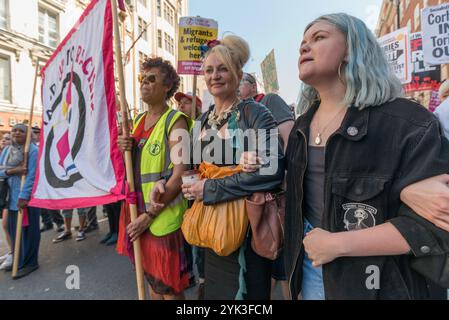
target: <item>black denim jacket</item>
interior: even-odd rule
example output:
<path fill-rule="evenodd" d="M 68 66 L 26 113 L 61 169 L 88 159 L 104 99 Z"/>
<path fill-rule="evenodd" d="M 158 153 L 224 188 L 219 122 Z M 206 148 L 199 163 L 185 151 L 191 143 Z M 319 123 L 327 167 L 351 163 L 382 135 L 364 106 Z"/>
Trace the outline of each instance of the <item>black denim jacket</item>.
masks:
<path fill-rule="evenodd" d="M 353 107 L 349 108 L 340 128 L 329 138 L 326 146 L 324 198 L 324 212 L 322 220 L 322 228 L 332 233 L 372 227 L 389 221 L 396 227 L 409 244 L 412 252 L 408 255 L 369 257 L 341 257 L 323 266 L 323 276 L 326 299 L 410 299 L 427 298 L 426 280 L 422 275 L 430 276 L 441 285 L 449 285 L 449 264 L 448 260 L 449 244 L 449 234 L 421 218 L 400 202 L 400 193 L 403 188 L 420 180 L 449 172 L 449 142 L 441 135 L 438 120 L 421 106 L 405 99 L 397 99 L 381 106 L 367 108 L 361 111 Z M 285 230 L 285 263 L 292 297 L 296 299 L 301 287 L 303 254 L 303 185 L 307 162 L 307 150 L 310 123 L 318 107 L 316 104 L 298 119 L 290 135 L 287 153 L 287 200 Z M 370 285 L 375 270 L 380 274 L 379 285 Z"/>

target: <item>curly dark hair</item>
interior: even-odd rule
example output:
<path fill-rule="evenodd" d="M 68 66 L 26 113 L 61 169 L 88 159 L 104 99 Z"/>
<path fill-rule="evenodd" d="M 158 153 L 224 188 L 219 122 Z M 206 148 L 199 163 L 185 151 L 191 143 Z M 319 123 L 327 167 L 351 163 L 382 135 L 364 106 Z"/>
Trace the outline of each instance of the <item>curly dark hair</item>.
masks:
<path fill-rule="evenodd" d="M 180 85 L 180 78 L 175 69 L 172 65 L 170 61 L 161 59 L 159 56 L 154 58 L 149 58 L 145 60 L 142 64 L 142 69 L 158 68 L 164 76 L 163 82 L 165 86 L 166 85 L 171 87 L 170 91 L 167 92 L 166 100 L 170 99 L 178 89 Z"/>

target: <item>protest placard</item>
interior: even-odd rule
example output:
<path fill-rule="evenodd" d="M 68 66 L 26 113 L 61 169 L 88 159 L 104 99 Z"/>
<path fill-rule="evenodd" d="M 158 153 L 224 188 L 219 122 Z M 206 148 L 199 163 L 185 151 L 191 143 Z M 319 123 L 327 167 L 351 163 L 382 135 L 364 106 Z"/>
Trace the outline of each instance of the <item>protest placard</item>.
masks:
<path fill-rule="evenodd" d="M 410 45 L 409 32 L 408 28 L 403 28 L 398 30 L 384 36 L 378 39 L 381 46 L 384 51 L 388 61 L 393 71 L 403 84 L 409 83 L 412 79 L 412 70 L 410 52 Z"/>
<path fill-rule="evenodd" d="M 423 39 L 424 59 L 426 64 L 435 65 L 449 63 L 449 4 L 448 3 L 437 6 L 429 7 L 422 10 L 422 19 Z"/>
<path fill-rule="evenodd" d="M 411 53 L 412 75 L 412 81 L 404 87 L 407 94 L 412 92 L 424 90 L 432 90 L 439 86 L 439 83 L 441 79 L 441 68 L 439 65 L 435 66 L 432 66 L 424 63 L 424 56 L 422 46 L 422 32 L 418 32 L 410 35 L 411 43 Z"/>
<path fill-rule="evenodd" d="M 178 74 L 187 75 L 201 75 L 202 59 L 200 45 L 207 43 L 209 41 L 217 39 L 218 33 L 218 24 L 216 20 L 197 17 L 182 17 L 179 24 L 178 67 Z"/>
<path fill-rule="evenodd" d="M 264 88 L 267 93 L 277 93 L 279 90 L 279 86 L 277 74 L 276 63 L 275 58 L 274 49 L 273 49 L 262 62 L 261 67 L 264 84 Z"/>

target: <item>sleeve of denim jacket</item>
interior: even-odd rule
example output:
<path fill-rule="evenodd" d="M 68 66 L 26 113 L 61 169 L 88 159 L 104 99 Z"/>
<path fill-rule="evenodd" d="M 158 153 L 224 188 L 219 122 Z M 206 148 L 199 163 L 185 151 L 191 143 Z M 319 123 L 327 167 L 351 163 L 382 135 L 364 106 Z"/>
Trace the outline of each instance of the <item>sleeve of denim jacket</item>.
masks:
<path fill-rule="evenodd" d="M 269 152 L 267 156 L 268 162 L 260 169 L 253 173 L 240 173 L 220 179 L 210 179 L 206 181 L 203 191 L 203 201 L 205 205 L 211 205 L 223 202 L 230 201 L 245 197 L 257 192 L 264 192 L 274 190 L 280 187 L 284 177 L 284 156 L 278 139 L 270 139 L 270 134 L 265 134 L 265 144 L 269 151 L 272 143 L 276 143 L 277 152 L 273 153 Z M 277 129 L 276 123 L 271 113 L 266 108 L 258 104 L 250 104 L 245 112 L 248 112 L 248 127 L 256 130 L 260 129 L 264 129 L 268 130 Z"/>
<path fill-rule="evenodd" d="M 0 165 L 3 165 L 4 161 L 5 163 L 5 159 L 7 152 L 7 151 L 9 148 L 9 146 L 8 146 L 4 148 L 0 155 Z M 7 178 L 8 176 L 6 174 L 6 169 L 0 169 L 0 178 Z"/>
<path fill-rule="evenodd" d="M 398 192 L 409 185 L 422 180 L 449 172 L 449 141 L 443 136 L 438 121 L 433 115 L 428 126 L 423 128 L 419 132 L 408 137 L 403 138 L 408 141 L 404 148 L 404 160 L 400 167 L 400 172 L 398 172 L 398 183 L 396 187 Z M 395 226 L 410 246 L 413 254 L 412 264 L 421 268 L 421 272 L 427 270 L 424 266 L 431 260 L 443 268 L 448 268 L 441 265 L 448 262 L 440 259 L 447 259 L 447 245 L 449 242 L 449 233 L 437 227 L 417 214 L 404 204 L 400 209 L 397 216 L 389 221 Z M 426 276 L 437 275 L 442 269 L 429 268 L 433 270 Z M 421 261 L 427 261 L 425 264 Z"/>
<path fill-rule="evenodd" d="M 33 145 L 29 152 L 28 161 L 28 170 L 23 187 L 19 195 L 19 199 L 29 200 L 31 196 L 32 191 L 35 179 L 37 163 L 37 159 L 38 153 L 37 146 Z"/>
<path fill-rule="evenodd" d="M 410 208 L 404 204 L 401 207 L 398 213 L 398 217 L 394 218 L 390 221 L 399 231 L 408 243 L 411 248 L 413 255 L 411 259 L 411 267 L 423 276 L 444 287 L 449 287 L 449 233 L 444 230 L 437 227 L 430 222 L 418 215 Z"/>

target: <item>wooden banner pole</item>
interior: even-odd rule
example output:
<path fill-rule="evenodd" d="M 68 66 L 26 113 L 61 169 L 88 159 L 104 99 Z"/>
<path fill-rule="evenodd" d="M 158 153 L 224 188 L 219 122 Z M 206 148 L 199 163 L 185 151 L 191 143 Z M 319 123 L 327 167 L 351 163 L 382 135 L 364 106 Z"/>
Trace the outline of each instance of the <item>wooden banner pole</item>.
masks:
<path fill-rule="evenodd" d="M 31 140 L 32 125 L 32 121 L 34 112 L 34 107 L 35 95 L 39 70 L 39 59 L 37 59 L 36 64 L 32 95 L 30 112 L 29 115 L 28 125 L 24 150 L 24 167 L 28 169 L 28 158 Z M 13 279 L 16 275 L 17 276 L 19 264 L 20 251 L 21 245 L 22 230 L 23 220 L 23 210 L 19 208 L 17 217 L 16 234 L 14 246 L 14 255 L 12 275 Z M 22 190 L 26 178 L 26 174 L 23 174 L 21 178 L 20 190 Z"/>
<path fill-rule="evenodd" d="M 124 75 L 123 70 L 122 52 L 120 40 L 120 33 L 118 21 L 117 3 L 116 0 L 111 0 L 113 12 L 114 33 L 116 64 L 118 74 L 120 95 L 120 102 L 122 117 L 122 128 L 124 136 L 129 136 L 130 133 L 126 100 L 125 91 Z M 144 276 L 142 264 L 140 238 L 133 242 L 133 243 L 138 293 L 139 300 L 144 300 L 145 298 Z M 124 155 L 125 159 L 126 172 L 129 189 L 131 193 L 135 192 L 135 187 L 132 163 L 132 156 L 131 151 L 126 151 Z M 131 219 L 131 223 L 137 219 L 137 208 L 136 204 L 129 204 Z"/>
<path fill-rule="evenodd" d="M 196 118 L 196 107 L 197 85 L 197 76 L 196 73 L 193 77 L 193 85 L 192 102 L 192 110 L 191 119 L 195 120 Z"/>

